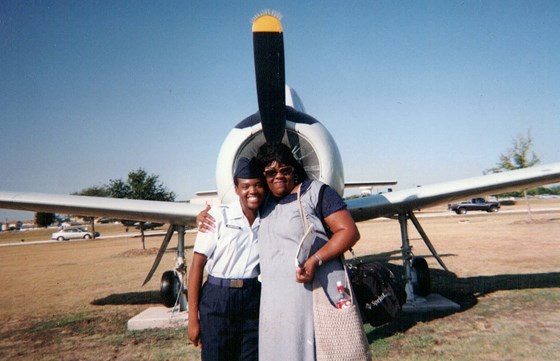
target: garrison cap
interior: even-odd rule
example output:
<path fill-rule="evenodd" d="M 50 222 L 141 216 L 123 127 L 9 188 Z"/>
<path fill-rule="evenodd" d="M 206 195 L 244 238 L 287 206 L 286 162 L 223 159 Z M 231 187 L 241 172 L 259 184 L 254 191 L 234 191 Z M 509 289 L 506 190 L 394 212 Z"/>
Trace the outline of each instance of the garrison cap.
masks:
<path fill-rule="evenodd" d="M 249 158 L 245 157 L 241 157 L 238 162 L 234 175 L 235 178 L 249 179 L 254 178 L 262 178 L 262 170 L 257 159 L 255 157 Z"/>

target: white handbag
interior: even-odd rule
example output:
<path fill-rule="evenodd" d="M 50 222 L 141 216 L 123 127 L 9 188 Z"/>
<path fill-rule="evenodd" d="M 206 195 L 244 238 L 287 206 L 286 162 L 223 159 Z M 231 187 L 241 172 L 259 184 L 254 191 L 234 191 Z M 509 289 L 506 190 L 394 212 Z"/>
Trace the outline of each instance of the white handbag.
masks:
<path fill-rule="evenodd" d="M 352 303 L 349 307 L 340 309 L 333 306 L 318 279 L 313 280 L 313 308 L 316 356 L 318 361 L 356 361 L 371 360 L 372 358 L 360 313 L 350 282 L 344 260 L 342 260 L 347 285 Z M 313 225 L 309 226 L 305 214 L 301 201 L 299 188 L 298 190 L 298 200 L 305 233 L 298 251 L 299 259 L 296 255 L 296 263 L 302 264 L 309 256 L 309 251 L 315 238 Z"/>

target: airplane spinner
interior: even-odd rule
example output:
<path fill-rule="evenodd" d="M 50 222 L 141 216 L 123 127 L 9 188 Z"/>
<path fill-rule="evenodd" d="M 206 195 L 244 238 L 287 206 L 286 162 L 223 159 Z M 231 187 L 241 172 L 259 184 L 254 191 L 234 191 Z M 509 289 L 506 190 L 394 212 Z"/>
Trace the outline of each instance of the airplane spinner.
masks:
<path fill-rule="evenodd" d="M 285 132 L 282 138 L 282 142 L 290 146 L 295 157 L 301 162 L 309 177 L 328 184 L 342 196 L 344 191 L 344 181 L 342 159 L 337 146 L 333 138 L 326 128 L 318 121 L 305 113 L 302 103 L 294 90 L 286 86 L 287 101 L 286 112 Z M 216 182 L 219 198 L 222 203 L 228 203 L 236 199 L 232 175 L 240 157 L 252 157 L 256 155 L 259 147 L 266 142 L 259 111 L 243 120 L 232 129 L 226 137 L 219 153 L 216 170 Z"/>

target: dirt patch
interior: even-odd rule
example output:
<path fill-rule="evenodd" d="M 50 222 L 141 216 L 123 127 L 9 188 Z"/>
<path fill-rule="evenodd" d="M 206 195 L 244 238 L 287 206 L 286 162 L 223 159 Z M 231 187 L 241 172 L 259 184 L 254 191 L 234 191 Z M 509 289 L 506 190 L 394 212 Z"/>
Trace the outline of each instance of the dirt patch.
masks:
<path fill-rule="evenodd" d="M 120 254 L 121 256 L 126 257 L 133 257 L 151 255 L 157 255 L 159 249 L 157 248 L 150 248 L 148 249 L 134 249 L 128 250 Z"/>
<path fill-rule="evenodd" d="M 528 219 L 520 220 L 512 222 L 512 224 L 545 224 L 549 223 L 560 222 L 560 218 L 542 218 L 540 219 Z"/>

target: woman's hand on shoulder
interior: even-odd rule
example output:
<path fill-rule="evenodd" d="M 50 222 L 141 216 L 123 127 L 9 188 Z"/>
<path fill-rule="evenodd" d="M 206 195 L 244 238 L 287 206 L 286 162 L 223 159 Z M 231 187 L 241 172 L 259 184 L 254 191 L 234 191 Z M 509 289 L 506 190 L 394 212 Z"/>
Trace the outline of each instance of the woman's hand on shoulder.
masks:
<path fill-rule="evenodd" d="M 197 215 L 196 220 L 197 228 L 199 232 L 207 233 L 212 232 L 214 231 L 215 227 L 215 219 L 208 213 L 211 208 L 211 207 L 208 203 L 206 207 L 206 208 Z"/>

